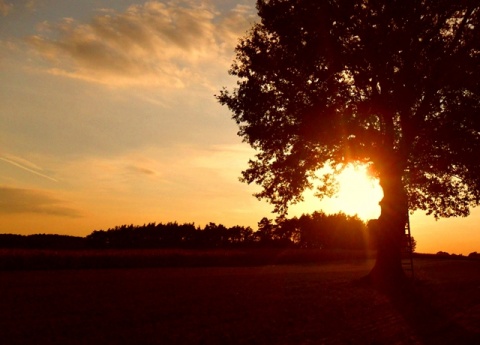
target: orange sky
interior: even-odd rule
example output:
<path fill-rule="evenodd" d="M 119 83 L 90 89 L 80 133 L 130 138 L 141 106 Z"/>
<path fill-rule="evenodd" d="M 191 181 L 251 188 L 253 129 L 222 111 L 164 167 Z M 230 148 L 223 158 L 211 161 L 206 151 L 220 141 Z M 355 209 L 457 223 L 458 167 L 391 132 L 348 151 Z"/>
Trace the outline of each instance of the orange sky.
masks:
<path fill-rule="evenodd" d="M 0 0 L 0 233 L 58 233 L 84 236 L 94 230 L 125 224 L 174 221 L 195 223 L 202 226 L 210 221 L 227 225 L 248 225 L 254 227 L 263 216 L 274 218 L 271 206 L 250 196 L 258 188 L 240 183 L 237 178 L 254 152 L 236 135 L 237 129 L 227 110 L 219 105 L 213 96 L 222 87 L 235 85 L 227 71 L 234 57 L 233 49 L 237 41 L 256 19 L 253 0 L 238 1 L 228 0 L 193 1 L 64 0 L 60 1 Z M 446 251 L 465 254 L 480 250 L 479 211 L 475 209 L 470 218 L 435 221 L 420 214 L 412 216 L 412 230 L 420 252 Z M 319 202 L 308 196 L 305 204 L 293 208 L 290 216 L 321 209 L 327 212 L 378 213 L 378 194 L 351 176 L 343 181 L 344 189 L 339 197 Z"/>

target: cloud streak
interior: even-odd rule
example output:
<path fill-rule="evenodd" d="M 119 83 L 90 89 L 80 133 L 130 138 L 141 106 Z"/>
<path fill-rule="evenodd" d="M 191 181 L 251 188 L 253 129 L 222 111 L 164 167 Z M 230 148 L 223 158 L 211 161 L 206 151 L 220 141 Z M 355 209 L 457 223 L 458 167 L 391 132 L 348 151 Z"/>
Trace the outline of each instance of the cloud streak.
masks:
<path fill-rule="evenodd" d="M 35 51 L 50 62 L 51 66 L 49 72 L 53 74 L 116 86 L 137 85 L 159 85 L 174 88 L 182 88 L 192 82 L 201 83 L 208 79 L 208 69 L 223 63 L 228 66 L 237 38 L 245 32 L 253 20 L 253 11 L 244 6 L 238 6 L 226 14 L 222 14 L 210 6 L 185 2 L 179 3 L 175 2 L 163 3 L 156 1 L 149 1 L 142 5 L 132 5 L 124 12 L 120 13 L 113 10 L 104 9 L 88 23 L 80 23 L 71 18 L 65 18 L 59 23 L 44 22 L 38 25 L 38 34 L 30 37 L 28 41 Z"/>
<path fill-rule="evenodd" d="M 74 218 L 82 217 L 79 211 L 65 206 L 63 201 L 58 199 L 43 191 L 6 187 L 0 187 L 0 214 L 20 214 L 25 213 L 42 214 Z"/>
<path fill-rule="evenodd" d="M 22 158 L 8 155 L 2 155 L 4 156 L 0 156 L 0 160 L 10 164 L 14 166 L 23 170 L 44 178 L 54 182 L 58 182 L 59 181 L 41 172 L 42 169 L 33 163 L 30 162 Z"/>

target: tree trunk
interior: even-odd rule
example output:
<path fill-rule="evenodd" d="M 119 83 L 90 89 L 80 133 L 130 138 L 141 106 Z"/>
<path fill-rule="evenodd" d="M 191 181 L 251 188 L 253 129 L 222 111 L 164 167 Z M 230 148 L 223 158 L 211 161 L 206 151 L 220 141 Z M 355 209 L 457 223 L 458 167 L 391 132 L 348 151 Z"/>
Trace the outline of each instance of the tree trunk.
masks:
<path fill-rule="evenodd" d="M 390 169 L 383 172 L 380 177 L 380 184 L 383 190 L 384 196 L 380 203 L 381 209 L 381 213 L 377 223 L 378 227 L 375 240 L 377 249 L 377 253 L 376 262 L 369 276 L 376 283 L 385 284 L 393 287 L 404 282 L 406 277 L 402 267 L 402 248 L 404 240 L 408 210 L 407 201 L 401 177 L 400 169 Z"/>

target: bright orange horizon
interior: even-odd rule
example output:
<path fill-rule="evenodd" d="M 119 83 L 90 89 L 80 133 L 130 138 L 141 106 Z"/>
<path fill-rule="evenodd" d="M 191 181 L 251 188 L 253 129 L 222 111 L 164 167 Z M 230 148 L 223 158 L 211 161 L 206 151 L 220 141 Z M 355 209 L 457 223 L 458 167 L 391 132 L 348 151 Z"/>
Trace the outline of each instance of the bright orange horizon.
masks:
<path fill-rule="evenodd" d="M 94 230 L 105 229 L 124 224 L 142 224 L 152 222 L 193 222 L 201 226 L 209 222 L 255 227 L 262 217 L 274 218 L 271 205 L 257 200 L 251 195 L 259 188 L 239 183 L 238 177 L 254 153 L 236 134 L 238 130 L 227 109 L 218 104 L 213 95 L 224 86 L 232 86 L 235 81 L 227 75 L 238 40 L 256 19 L 255 0 L 221 0 L 190 2 L 144 1 L 80 1 L 44 2 L 0 0 L 2 27 L 0 31 L 0 214 L 0 233 L 49 233 L 85 236 Z M 411 217 L 412 233 L 418 243 L 418 252 L 445 251 L 465 255 L 480 250 L 479 210 L 475 208 L 469 218 L 434 221 L 418 212 Z M 294 206 L 289 216 L 321 210 L 330 213 L 356 214 L 365 219 L 378 217 L 379 186 L 361 174 L 347 170 L 346 175 L 339 177 L 342 186 L 337 197 L 319 201 L 307 192 L 305 204 Z"/>

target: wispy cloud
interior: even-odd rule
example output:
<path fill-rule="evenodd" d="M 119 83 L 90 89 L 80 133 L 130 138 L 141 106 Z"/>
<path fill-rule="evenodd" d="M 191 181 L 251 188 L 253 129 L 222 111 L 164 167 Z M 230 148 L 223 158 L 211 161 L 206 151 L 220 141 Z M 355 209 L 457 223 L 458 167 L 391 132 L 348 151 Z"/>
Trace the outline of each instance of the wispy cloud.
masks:
<path fill-rule="evenodd" d="M 10 3 L 5 1 L 6 0 L 0 0 L 0 14 L 5 17 L 6 16 L 9 14 L 13 7 L 13 4 Z"/>
<path fill-rule="evenodd" d="M 236 39 L 245 32 L 253 20 L 253 11 L 249 12 L 247 7 L 241 5 L 224 15 L 217 11 L 214 7 L 191 2 L 167 2 L 149 1 L 142 5 L 132 5 L 123 13 L 104 9 L 88 23 L 80 23 L 71 18 L 66 18 L 57 23 L 43 22 L 38 27 L 38 34 L 27 38 L 33 48 L 51 63 L 50 73 L 110 85 L 159 85 L 177 88 L 181 88 L 192 82 L 200 82 L 207 79 L 206 71 L 208 65 L 216 66 L 220 63 L 229 64 Z"/>
<path fill-rule="evenodd" d="M 237 183 L 240 176 L 240 172 L 246 168 L 248 160 L 253 154 L 253 150 L 246 145 L 242 144 L 234 144 L 230 145 L 216 145 L 211 147 L 207 150 L 200 151 L 192 155 L 191 163 L 193 167 L 213 171 L 220 177 L 224 178 L 225 181 L 230 181 Z"/>
<path fill-rule="evenodd" d="M 43 169 L 31 162 L 23 158 L 5 154 L 0 156 L 0 160 L 23 170 L 44 178 L 54 182 L 59 182 L 56 179 L 43 173 Z"/>
<path fill-rule="evenodd" d="M 157 175 L 156 171 L 153 170 L 145 167 L 131 165 L 126 167 L 127 171 L 131 172 L 133 174 L 137 175 L 137 174 L 149 176 L 155 176 Z"/>
<path fill-rule="evenodd" d="M 28 0 L 25 2 L 25 6 L 28 10 L 33 11 L 36 9 L 38 0 Z"/>
<path fill-rule="evenodd" d="M 19 12 L 17 11 L 22 11 L 24 9 L 30 12 L 35 11 L 37 4 L 38 0 L 9 0 L 11 1 L 4 0 L 0 0 L 0 15 L 4 17 L 11 15 L 14 11 Z"/>
<path fill-rule="evenodd" d="M 80 211 L 64 206 L 64 201 L 63 201 L 54 197 L 49 193 L 44 191 L 6 187 L 0 187 L 0 214 L 8 214 L 31 213 L 76 218 L 81 216 Z"/>
<path fill-rule="evenodd" d="M 133 151 L 120 156 L 102 157 L 87 157 L 77 160 L 68 162 L 59 167 L 61 176 L 69 183 L 72 188 L 78 188 L 79 194 L 86 195 L 88 199 L 94 193 L 97 199 L 101 198 L 106 199 L 127 197 L 131 192 L 136 193 L 143 188 L 150 189 L 155 189 L 167 182 L 165 178 L 167 168 L 165 168 L 166 162 L 159 160 L 160 154 L 156 151 L 157 155 L 138 151 Z"/>

